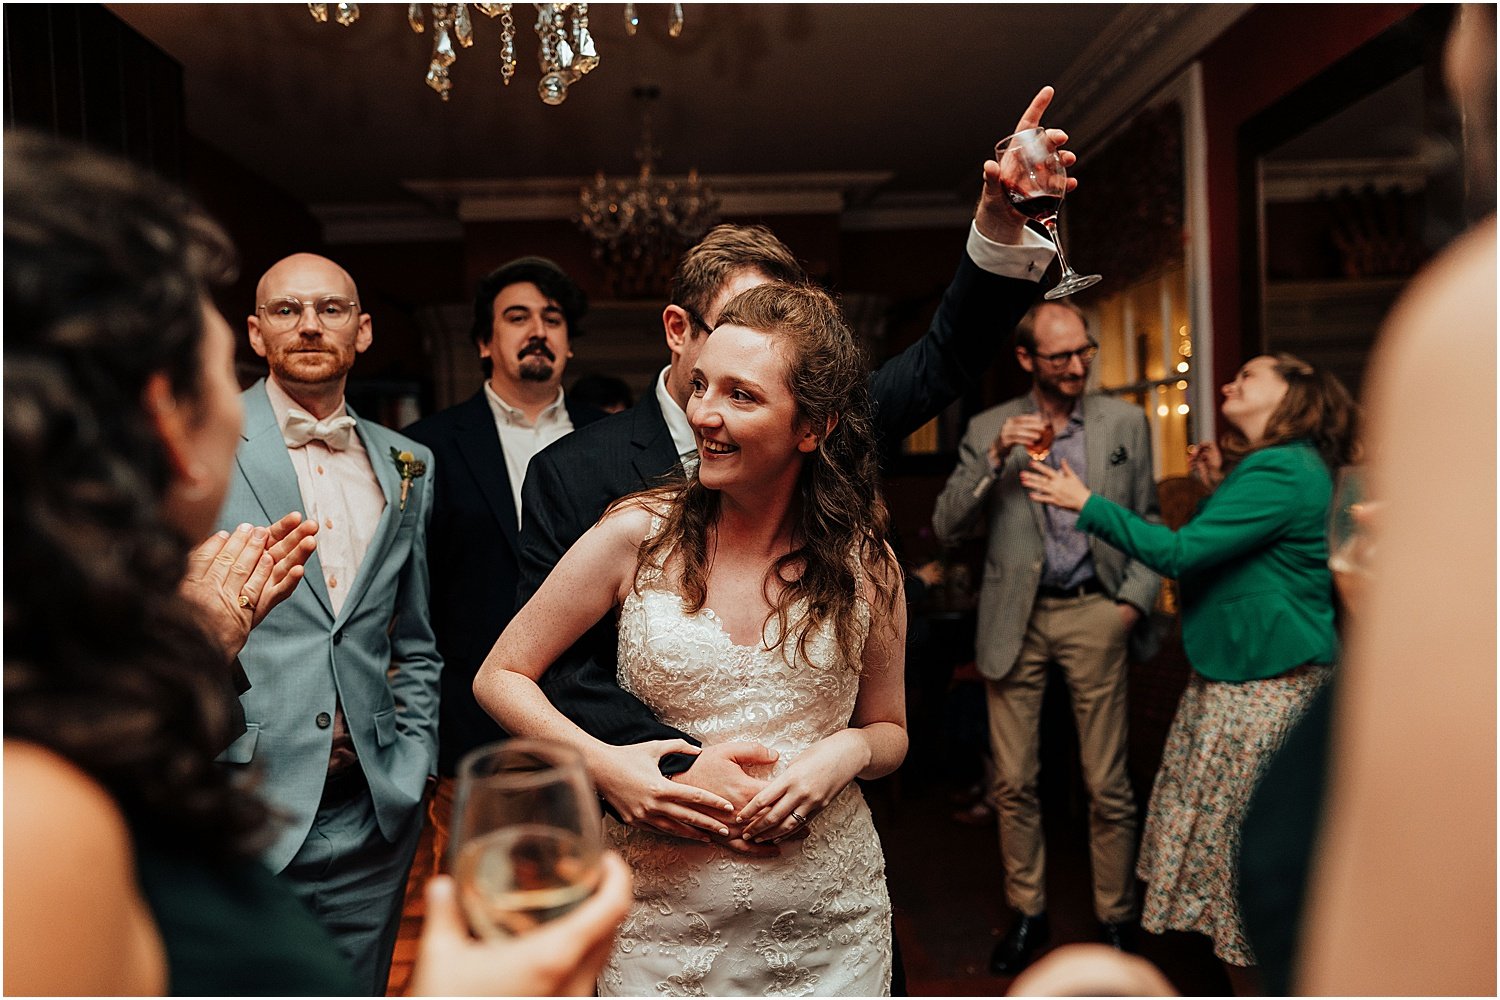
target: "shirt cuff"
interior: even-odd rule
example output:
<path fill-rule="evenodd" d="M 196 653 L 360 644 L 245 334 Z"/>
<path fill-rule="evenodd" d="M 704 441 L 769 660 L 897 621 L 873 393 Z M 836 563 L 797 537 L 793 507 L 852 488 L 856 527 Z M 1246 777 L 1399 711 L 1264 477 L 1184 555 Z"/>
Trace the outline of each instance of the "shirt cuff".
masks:
<path fill-rule="evenodd" d="M 967 252 L 973 262 L 983 270 L 1002 276 L 1024 280 L 1039 281 L 1051 263 L 1056 252 L 1052 242 L 1031 228 L 1023 226 L 1023 235 L 1020 245 L 1012 245 L 995 242 L 979 232 L 976 225 L 972 222 L 967 244 Z"/>

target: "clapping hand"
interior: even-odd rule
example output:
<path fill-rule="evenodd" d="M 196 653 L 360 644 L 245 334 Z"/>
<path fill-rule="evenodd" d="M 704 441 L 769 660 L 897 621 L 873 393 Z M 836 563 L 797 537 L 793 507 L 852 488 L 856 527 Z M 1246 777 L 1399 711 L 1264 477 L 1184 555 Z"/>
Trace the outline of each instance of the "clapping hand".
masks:
<path fill-rule="evenodd" d="M 1055 470 L 1041 462 L 1033 461 L 1028 468 L 1020 472 L 1020 480 L 1031 499 L 1074 511 L 1081 510 L 1091 495 L 1090 491 L 1071 469 L 1067 462 L 1063 461 L 1060 469 Z"/>
<path fill-rule="evenodd" d="M 219 531 L 191 551 L 180 591 L 200 613 L 203 624 L 223 647 L 227 660 L 235 657 L 243 647 L 252 628 L 293 592 L 305 573 L 305 564 L 316 548 L 317 522 L 303 519 L 299 512 L 292 512 L 268 527 L 242 524 L 233 532 Z"/>
<path fill-rule="evenodd" d="M 1019 244 L 1026 218 L 1012 208 L 1001 181 L 1001 168 L 997 161 L 990 159 L 983 164 L 983 187 L 975 219 L 976 225 L 982 235 L 996 242 L 1011 245 Z M 1045 86 L 1037 93 L 1012 132 L 1018 132 L 1041 126 L 1041 116 L 1054 96 L 1053 87 Z M 1067 133 L 1058 129 L 1048 129 L 1048 136 L 1055 145 L 1061 146 L 1068 141 Z M 1075 154 L 1067 150 L 1060 150 L 1061 163 L 1070 170 L 1077 159 Z M 1070 176 L 1067 181 L 1067 190 L 1072 191 L 1079 182 Z"/>

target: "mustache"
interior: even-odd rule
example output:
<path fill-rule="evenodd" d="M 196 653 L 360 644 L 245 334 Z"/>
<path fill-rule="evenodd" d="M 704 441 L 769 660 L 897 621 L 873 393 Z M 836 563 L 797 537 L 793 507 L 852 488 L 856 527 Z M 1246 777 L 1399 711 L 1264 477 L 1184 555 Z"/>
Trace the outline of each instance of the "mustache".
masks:
<path fill-rule="evenodd" d="M 533 341 L 524 346 L 517 356 L 519 360 L 535 354 L 539 355 L 550 361 L 555 361 L 556 355 L 544 341 Z"/>

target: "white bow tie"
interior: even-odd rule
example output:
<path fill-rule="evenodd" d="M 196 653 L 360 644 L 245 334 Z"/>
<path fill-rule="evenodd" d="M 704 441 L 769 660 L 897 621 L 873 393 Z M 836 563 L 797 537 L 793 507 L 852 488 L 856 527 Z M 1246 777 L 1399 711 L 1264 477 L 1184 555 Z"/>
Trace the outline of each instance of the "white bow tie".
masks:
<path fill-rule="evenodd" d="M 290 408 L 284 432 L 284 439 L 287 445 L 293 448 L 302 447 L 312 440 L 321 440 L 332 450 L 341 451 L 349 446 L 356 420 L 347 414 L 325 421 L 319 421 L 310 414 L 297 408 Z"/>

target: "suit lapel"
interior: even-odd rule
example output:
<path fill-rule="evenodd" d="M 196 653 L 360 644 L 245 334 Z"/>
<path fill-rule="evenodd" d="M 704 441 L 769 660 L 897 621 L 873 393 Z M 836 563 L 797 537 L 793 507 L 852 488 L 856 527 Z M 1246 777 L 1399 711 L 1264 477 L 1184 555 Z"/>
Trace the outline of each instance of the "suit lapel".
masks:
<path fill-rule="evenodd" d="M 1090 409 L 1086 395 L 1079 402 L 1084 420 L 1086 470 L 1083 478 L 1091 491 L 1107 497 L 1111 470 L 1108 460 L 1113 443 L 1112 427 L 1106 426 L 1105 418 L 1097 408 Z"/>
<path fill-rule="evenodd" d="M 280 428 L 266 394 L 265 382 L 263 378 L 243 393 L 245 415 L 242 444 L 237 453 L 236 459 L 241 471 L 262 509 L 273 522 L 293 510 L 309 515 Z M 333 609 L 316 551 L 308 561 L 302 586 L 308 587 L 332 617 Z"/>
<path fill-rule="evenodd" d="M 391 546 L 404 513 L 400 508 L 400 481 L 382 428 L 370 421 L 360 419 L 346 403 L 346 412 L 356 417 L 356 432 L 365 448 L 374 473 L 386 500 L 386 504 L 355 578 L 352 588 L 342 607 L 339 619 L 346 619 L 368 590 L 376 570 L 383 562 Z"/>
<path fill-rule="evenodd" d="M 496 520 L 502 536 L 514 550 L 517 546 L 518 520 L 512 487 L 508 476 L 507 465 L 491 408 L 482 390 L 462 405 L 454 426 L 455 442 L 480 491 Z"/>
<path fill-rule="evenodd" d="M 632 443 L 636 450 L 633 463 L 643 489 L 661 485 L 664 476 L 676 468 L 680 460 L 653 387 L 633 409 L 634 419 Z"/>

